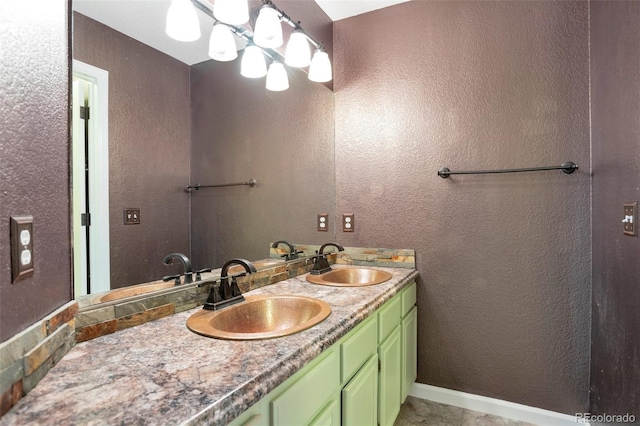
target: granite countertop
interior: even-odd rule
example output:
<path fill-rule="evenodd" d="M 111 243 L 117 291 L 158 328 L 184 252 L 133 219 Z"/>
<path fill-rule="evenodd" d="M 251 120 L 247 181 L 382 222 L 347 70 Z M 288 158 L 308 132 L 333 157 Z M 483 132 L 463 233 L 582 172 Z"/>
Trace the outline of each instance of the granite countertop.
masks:
<path fill-rule="evenodd" d="M 312 328 L 290 336 L 260 341 L 224 341 L 197 335 L 186 328 L 187 317 L 198 311 L 200 307 L 78 344 L 64 357 L 30 393 L 19 401 L 0 421 L 2 425 L 47 424 L 85 424 L 89 425 L 120 424 L 227 424 L 288 378 L 331 345 L 417 277 L 416 269 L 378 268 L 390 272 L 394 276 L 388 282 L 374 286 L 345 288 L 314 285 L 306 281 L 306 274 L 255 290 L 245 294 L 296 294 L 322 299 L 331 306 L 332 313 L 326 320 Z"/>

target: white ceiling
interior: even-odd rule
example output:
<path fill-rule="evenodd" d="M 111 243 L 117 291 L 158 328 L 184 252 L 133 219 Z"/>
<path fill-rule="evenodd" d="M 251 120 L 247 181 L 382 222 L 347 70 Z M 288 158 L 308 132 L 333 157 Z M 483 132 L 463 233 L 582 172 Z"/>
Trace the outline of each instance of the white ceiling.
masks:
<path fill-rule="evenodd" d="M 191 65 L 208 60 L 208 41 L 212 27 L 212 19 L 196 8 L 199 19 L 202 35 L 198 41 L 187 43 L 176 41 L 168 37 L 165 33 L 165 23 L 166 15 L 171 0 L 73 0 L 73 9 L 78 12 L 102 23 L 112 28 L 185 63 Z M 335 21 L 410 0 L 314 0 L 334 22 Z M 207 4 L 207 0 L 201 0 L 202 4 Z"/>
<path fill-rule="evenodd" d="M 315 1 L 333 21 L 336 21 L 368 12 L 408 1 L 410 0 L 315 0 Z"/>

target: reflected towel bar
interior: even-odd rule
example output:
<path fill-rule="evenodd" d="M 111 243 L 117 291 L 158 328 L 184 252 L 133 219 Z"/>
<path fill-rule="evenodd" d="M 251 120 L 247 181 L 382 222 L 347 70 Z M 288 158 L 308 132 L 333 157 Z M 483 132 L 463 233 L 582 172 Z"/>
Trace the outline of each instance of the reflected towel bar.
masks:
<path fill-rule="evenodd" d="M 257 182 L 256 179 L 252 178 L 247 182 L 235 183 L 226 184 L 210 185 L 202 185 L 198 183 L 195 184 L 197 185 L 190 185 L 186 187 L 187 191 L 191 191 L 189 190 L 194 189 L 197 191 L 201 189 L 202 188 L 216 188 L 220 187 L 241 186 L 246 185 L 252 187 L 256 186 Z"/>
<path fill-rule="evenodd" d="M 562 170 L 566 174 L 570 174 L 578 169 L 578 164 L 569 161 L 563 163 L 559 166 L 536 167 L 532 168 L 510 169 L 487 170 L 469 171 L 452 171 L 445 167 L 441 168 L 438 172 L 438 176 L 442 178 L 447 178 L 451 175 L 466 174 L 483 174 L 506 173 L 528 172 L 552 170 Z"/>

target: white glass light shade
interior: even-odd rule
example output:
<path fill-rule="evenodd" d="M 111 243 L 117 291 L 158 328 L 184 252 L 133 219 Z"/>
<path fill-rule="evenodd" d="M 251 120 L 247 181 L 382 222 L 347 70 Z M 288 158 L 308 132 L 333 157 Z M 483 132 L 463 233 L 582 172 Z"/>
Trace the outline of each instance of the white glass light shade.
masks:
<path fill-rule="evenodd" d="M 268 74 L 264 55 L 260 49 L 254 45 L 248 45 L 245 49 L 241 63 L 241 75 L 248 78 L 261 78 Z"/>
<path fill-rule="evenodd" d="M 268 73 L 266 79 L 266 89 L 273 91 L 283 91 L 289 89 L 289 83 L 287 74 L 286 70 L 284 66 L 281 62 L 275 61 L 269 66 Z"/>
<path fill-rule="evenodd" d="M 186 42 L 194 41 L 200 38 L 201 34 L 200 32 L 199 21 L 194 7 L 190 0 L 172 0 L 171 4 L 168 10 L 166 22 L 166 32 L 168 36 L 176 40 Z"/>
<path fill-rule="evenodd" d="M 236 26 L 246 23 L 249 19 L 248 4 L 248 0 L 215 0 L 213 8 L 213 14 L 216 19 L 224 23 Z"/>
<path fill-rule="evenodd" d="M 332 70 L 330 61 L 328 55 L 325 51 L 319 49 L 315 51 L 311 62 L 308 76 L 309 80 L 316 82 L 327 82 L 332 80 Z"/>
<path fill-rule="evenodd" d="M 303 31 L 298 29 L 292 31 L 291 35 L 286 48 L 285 57 L 285 62 L 288 66 L 301 68 L 309 66 L 311 58 L 309 43 L 307 38 Z"/>
<path fill-rule="evenodd" d="M 209 43 L 209 48 L 208 53 L 211 58 L 218 61 L 231 61 L 237 58 L 236 44 L 231 31 L 227 25 L 216 22 L 213 27 Z"/>
<path fill-rule="evenodd" d="M 253 41 L 256 45 L 267 48 L 276 48 L 282 46 L 283 42 L 283 38 L 282 27 L 280 21 L 280 15 L 273 7 L 265 6 L 260 9 L 256 23 Z"/>

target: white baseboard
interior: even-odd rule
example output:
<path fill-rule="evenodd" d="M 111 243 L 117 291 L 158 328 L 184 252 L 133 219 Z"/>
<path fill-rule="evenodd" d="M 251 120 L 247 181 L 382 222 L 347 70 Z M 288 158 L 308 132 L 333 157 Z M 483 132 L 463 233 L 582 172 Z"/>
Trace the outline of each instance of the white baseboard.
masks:
<path fill-rule="evenodd" d="M 487 397 L 428 385 L 418 383 L 414 383 L 409 393 L 410 396 L 431 401 L 450 405 L 470 410 L 477 411 L 512 419 L 531 423 L 544 426 L 566 426 L 589 425 L 589 423 L 578 422 L 575 416 L 555 412 L 538 408 Z"/>

